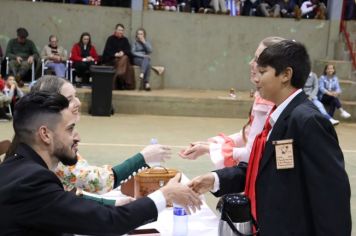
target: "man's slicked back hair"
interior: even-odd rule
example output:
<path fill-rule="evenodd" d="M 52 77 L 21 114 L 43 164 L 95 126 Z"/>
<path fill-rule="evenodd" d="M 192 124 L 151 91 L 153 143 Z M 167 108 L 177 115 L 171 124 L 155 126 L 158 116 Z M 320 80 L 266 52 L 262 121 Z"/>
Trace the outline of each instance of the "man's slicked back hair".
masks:
<path fill-rule="evenodd" d="M 61 111 L 68 108 L 69 104 L 68 100 L 62 95 L 58 93 L 52 93 L 45 91 L 39 92 L 32 92 L 28 94 L 23 97 L 16 103 L 14 111 L 13 120 L 13 126 L 15 133 L 18 142 L 22 142 L 31 145 L 34 141 L 34 135 L 38 128 L 42 126 L 46 126 L 53 130 L 56 126 L 61 120 Z"/>

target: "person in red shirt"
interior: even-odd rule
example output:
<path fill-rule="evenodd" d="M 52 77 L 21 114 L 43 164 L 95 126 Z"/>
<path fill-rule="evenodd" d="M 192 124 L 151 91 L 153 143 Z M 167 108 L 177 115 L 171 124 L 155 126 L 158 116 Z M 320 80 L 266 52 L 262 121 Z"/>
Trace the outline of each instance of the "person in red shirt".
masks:
<path fill-rule="evenodd" d="M 73 45 L 71 52 L 71 56 L 70 58 L 73 63 L 73 67 L 75 68 L 76 73 L 76 77 L 75 81 L 80 84 L 80 82 L 89 82 L 90 72 L 90 66 L 97 63 L 99 58 L 94 45 L 91 42 L 91 37 L 89 33 L 85 32 L 81 34 L 79 42 Z"/>

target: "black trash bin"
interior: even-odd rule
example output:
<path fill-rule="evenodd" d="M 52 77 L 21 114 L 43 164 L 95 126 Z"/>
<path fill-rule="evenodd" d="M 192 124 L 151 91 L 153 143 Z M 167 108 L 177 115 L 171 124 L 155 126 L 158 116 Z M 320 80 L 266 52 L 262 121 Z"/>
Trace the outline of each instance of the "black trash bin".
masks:
<path fill-rule="evenodd" d="M 94 116 L 109 116 L 113 114 L 112 103 L 112 88 L 113 84 L 114 68 L 111 66 L 105 66 L 91 65 L 90 70 L 92 77 L 92 90 L 91 107 L 88 111 Z"/>

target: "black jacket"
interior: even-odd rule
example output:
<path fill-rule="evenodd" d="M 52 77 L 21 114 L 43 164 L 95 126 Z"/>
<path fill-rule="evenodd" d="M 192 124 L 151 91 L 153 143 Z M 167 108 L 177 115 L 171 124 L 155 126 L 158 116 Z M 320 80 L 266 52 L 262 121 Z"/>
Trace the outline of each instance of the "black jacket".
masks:
<path fill-rule="evenodd" d="M 261 236 L 270 236 L 281 235 L 285 236 L 294 235 L 309 236 L 328 235 L 351 236 L 350 187 L 348 177 L 345 171 L 343 154 L 339 146 L 336 133 L 330 122 L 324 118 L 313 104 L 308 100 L 303 91 L 292 100 L 281 114 L 274 126 L 266 145 L 264 153 L 260 163 L 256 184 L 256 201 L 258 222 Z M 246 165 L 241 165 L 216 171 L 220 180 L 220 191 L 215 195 L 244 191 Z M 277 170 L 276 166 L 275 149 L 272 141 L 293 139 L 294 169 Z"/>
<path fill-rule="evenodd" d="M 14 156 L 7 158 L 0 166 L 0 235 L 33 236 L 47 236 L 62 235 L 62 233 L 88 234 L 92 235 L 123 234 L 139 226 L 156 220 L 158 215 L 156 207 L 153 201 L 147 197 L 139 199 L 131 203 L 121 207 L 105 206 L 93 201 L 84 199 L 76 196 L 73 193 L 64 191 L 61 183 L 54 173 L 49 170 L 43 160 L 35 151 L 25 144 L 20 144 L 16 151 Z"/>
<path fill-rule="evenodd" d="M 127 55 L 132 61 L 131 47 L 129 42 L 127 38 L 125 37 L 119 38 L 114 35 L 110 35 L 112 36 L 109 36 L 106 42 L 105 47 L 103 53 L 103 63 L 106 64 L 112 64 L 115 58 L 115 53 L 120 52 L 118 51 L 123 51 L 125 55 Z"/>

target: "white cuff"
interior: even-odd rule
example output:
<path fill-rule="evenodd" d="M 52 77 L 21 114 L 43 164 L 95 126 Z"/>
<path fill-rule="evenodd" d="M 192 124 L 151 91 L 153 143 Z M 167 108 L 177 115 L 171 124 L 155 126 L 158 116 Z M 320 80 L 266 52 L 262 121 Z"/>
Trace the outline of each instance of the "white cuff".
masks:
<path fill-rule="evenodd" d="M 224 164 L 224 157 L 222 153 L 222 144 L 212 143 L 210 143 L 209 146 L 209 152 L 211 160 L 217 169 L 220 169 L 225 167 Z"/>
<path fill-rule="evenodd" d="M 149 198 L 151 198 L 156 206 L 158 214 L 166 208 L 166 200 L 163 194 L 160 190 L 158 190 L 148 195 Z"/>
<path fill-rule="evenodd" d="M 220 190 L 220 183 L 219 178 L 216 172 L 212 172 L 212 173 L 214 176 L 215 181 L 214 182 L 213 188 L 211 192 L 214 193 Z"/>

